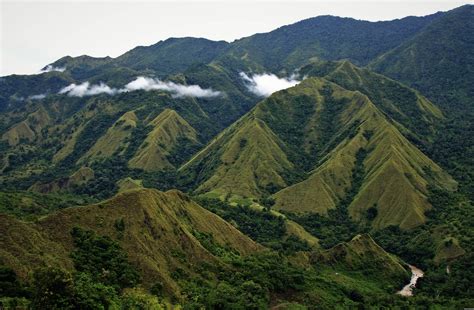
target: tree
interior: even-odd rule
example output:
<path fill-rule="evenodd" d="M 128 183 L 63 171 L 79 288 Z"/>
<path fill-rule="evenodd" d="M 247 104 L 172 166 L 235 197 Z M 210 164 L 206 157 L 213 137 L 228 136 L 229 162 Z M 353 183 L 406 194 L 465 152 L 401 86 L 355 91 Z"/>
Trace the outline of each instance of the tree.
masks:
<path fill-rule="evenodd" d="M 84 309 L 109 309 L 118 307 L 120 301 L 114 288 L 94 281 L 90 275 L 85 273 L 77 273 L 74 277 L 74 298 L 75 308 Z"/>
<path fill-rule="evenodd" d="M 25 296 L 27 294 L 26 289 L 22 286 L 18 280 L 15 272 L 11 268 L 4 266 L 0 266 L 0 296 L 17 297 Z"/>
<path fill-rule="evenodd" d="M 121 248 L 118 243 L 106 236 L 97 236 L 94 232 L 75 227 L 71 233 L 76 248 L 71 254 L 76 270 L 82 272 L 89 273 L 94 280 L 114 287 L 118 290 L 119 288 L 132 287 L 138 283 L 140 278 L 138 273 L 134 267 L 129 263 L 127 255 Z"/>
<path fill-rule="evenodd" d="M 53 267 L 47 267 L 35 271 L 33 275 L 33 286 L 34 288 L 32 305 L 33 309 L 74 309 L 74 294 L 73 279 L 70 274 L 60 269 Z"/>

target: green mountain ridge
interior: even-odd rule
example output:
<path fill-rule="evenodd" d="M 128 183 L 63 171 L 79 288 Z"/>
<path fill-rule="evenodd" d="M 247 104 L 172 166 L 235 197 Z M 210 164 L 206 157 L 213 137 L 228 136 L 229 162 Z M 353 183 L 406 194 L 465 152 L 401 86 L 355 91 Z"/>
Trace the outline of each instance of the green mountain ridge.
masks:
<path fill-rule="evenodd" d="M 132 262 L 138 266 L 142 274 L 144 283 L 151 285 L 150 280 L 161 279 L 167 291 L 171 294 L 178 294 L 179 290 L 176 283 L 170 276 L 171 271 L 179 267 L 189 269 L 194 264 L 206 261 L 217 264 L 219 260 L 206 250 L 192 234 L 193 230 L 203 233 L 211 233 L 218 244 L 231 246 L 243 254 L 247 254 L 263 249 L 223 220 L 193 203 L 181 193 L 174 191 L 163 193 L 155 190 L 144 189 L 128 191 L 100 204 L 83 207 L 76 207 L 65 209 L 40 220 L 36 224 L 23 223 L 7 216 L 1 216 L 2 224 L 1 255 L 3 263 L 13 268 L 24 279 L 32 269 L 47 265 L 59 266 L 71 271 L 73 265 L 68 254 L 72 249 L 72 240 L 69 232 L 76 226 L 93 230 L 99 233 L 117 239 L 120 233 L 114 225 L 121 220 L 126 224 L 123 235 L 120 239 Z M 175 252 L 185 256 L 186 260 L 172 260 L 170 255 Z M 29 233 L 20 235 L 16 233 L 23 230 Z M 26 243 L 30 250 L 26 251 Z M 163 248 L 169 249 L 163 252 Z"/>
<path fill-rule="evenodd" d="M 62 70 L 33 75 L 0 76 L 0 308 L 15 309 L 79 308 L 84 309 L 109 308 L 257 309 L 342 308 L 466 308 L 472 304 L 473 212 L 472 206 L 474 179 L 472 85 L 473 5 L 466 5 L 447 12 L 383 22 L 370 22 L 331 16 L 319 16 L 231 42 L 213 41 L 201 38 L 173 38 L 148 46 L 139 46 L 118 57 L 65 56 L 50 65 Z M 118 90 L 141 76 L 185 87 L 193 85 L 219 92 L 219 97 L 179 96 L 171 91 L 154 89 L 75 97 L 58 92 L 71 83 L 105 84 Z M 299 79 L 299 84 L 263 98 L 253 93 L 242 73 L 251 77 L 266 74 Z M 409 280 L 408 263 L 423 270 L 425 277 L 418 279 L 412 298 L 395 295 Z"/>
<path fill-rule="evenodd" d="M 197 134 L 195 130 L 178 114 L 174 110 L 166 109 L 147 125 L 154 126 L 153 130 L 149 133 L 134 155 L 129 162 L 129 166 L 133 168 L 138 168 L 147 171 L 157 171 L 174 168 L 168 158 L 172 154 L 170 153 L 182 140 L 187 144 L 186 148 L 196 148 L 199 144 Z M 187 150 L 182 146 L 179 151 L 183 152 Z"/>
<path fill-rule="evenodd" d="M 310 64 L 304 67 L 300 71 L 301 74 L 307 76 L 319 76 L 340 85 L 348 90 L 359 91 L 366 95 L 381 111 L 389 117 L 403 134 L 415 140 L 420 143 L 432 142 L 434 136 L 439 122 L 444 120 L 445 117 L 439 108 L 420 94 L 419 92 L 403 84 L 367 69 L 357 67 L 347 61 L 340 62 L 323 62 Z"/>
<path fill-rule="evenodd" d="M 474 43 L 471 35 L 474 30 L 474 5 L 466 5 L 448 12 L 398 47 L 373 60 L 368 66 L 376 71 L 401 81 L 421 91 L 429 98 L 444 108 L 453 108 L 471 105 L 474 88 L 468 83 L 473 74 L 474 58 L 470 52 Z"/>
<path fill-rule="evenodd" d="M 457 184 L 442 169 L 411 144 L 364 94 L 344 89 L 322 78 L 307 78 L 297 86 L 277 93 L 260 103 L 247 115 L 230 127 L 181 168 L 181 173 L 193 175 L 197 182 L 197 193 L 205 193 L 256 198 L 264 197 L 277 189 L 275 209 L 296 212 L 314 212 L 325 214 L 351 195 L 349 210 L 352 217 L 357 220 L 364 220 L 366 210 L 375 205 L 379 213 L 372 223 L 377 228 L 393 225 L 409 228 L 419 225 L 425 221 L 424 212 L 430 208 L 426 195 L 428 184 L 453 190 Z M 289 181 L 298 170 L 310 173 L 303 181 L 292 185 Z M 354 169 L 360 169 L 363 174 L 354 186 Z M 359 158 L 362 151 L 364 158 Z"/>
<path fill-rule="evenodd" d="M 179 191 L 162 192 L 151 189 L 138 189 L 126 191 L 98 204 L 63 209 L 33 222 L 23 222 L 6 215 L 0 215 L 2 233 L 0 239 L 0 255 L 2 264 L 13 269 L 22 281 L 28 280 L 31 272 L 43 266 L 55 266 L 71 272 L 79 272 L 78 255 L 83 246 L 91 246 L 90 251 L 95 251 L 94 243 L 99 241 L 103 251 L 109 251 L 108 244 L 116 244 L 130 264 L 130 268 L 136 268 L 141 280 L 141 285 L 152 290 L 159 289 L 160 298 L 188 305 L 193 303 L 210 304 L 212 294 L 218 294 L 220 299 L 227 295 L 220 291 L 220 283 L 238 283 L 243 280 L 232 279 L 225 276 L 238 272 L 240 278 L 253 279 L 243 286 L 256 282 L 255 289 L 245 293 L 254 299 L 262 297 L 262 306 L 268 306 L 269 302 L 299 301 L 301 297 L 327 304 L 337 299 L 350 304 L 354 303 L 351 293 L 359 285 L 360 294 L 368 296 L 375 287 L 378 294 L 388 294 L 407 280 L 408 273 L 402 266 L 402 262 L 384 251 L 368 235 L 358 236 L 346 244 L 341 244 L 327 251 L 300 254 L 299 263 L 284 260 L 250 239 L 220 217 L 202 208 Z M 273 272 L 275 279 L 265 278 L 250 272 L 268 272 L 278 263 L 285 272 Z M 336 272 L 347 282 L 341 283 L 325 278 Z M 362 269 L 371 277 L 366 280 L 360 280 L 354 270 Z M 382 271 L 362 265 L 373 258 Z M 339 252 L 339 247 L 347 248 L 346 256 L 330 254 Z M 207 294 L 205 299 L 194 300 L 196 293 Z M 84 239 L 82 244 L 77 241 L 78 234 L 83 237 L 100 239 Z M 201 291 L 190 285 L 194 284 L 210 291 Z M 290 293 L 285 297 L 276 297 L 283 292 Z M 311 284 L 309 278 L 321 279 Z M 284 285 L 277 283 L 282 280 L 286 281 Z M 316 271 L 312 264 L 321 270 Z M 331 264 L 327 262 L 331 255 Z M 57 289 L 52 287 L 51 292 Z"/>

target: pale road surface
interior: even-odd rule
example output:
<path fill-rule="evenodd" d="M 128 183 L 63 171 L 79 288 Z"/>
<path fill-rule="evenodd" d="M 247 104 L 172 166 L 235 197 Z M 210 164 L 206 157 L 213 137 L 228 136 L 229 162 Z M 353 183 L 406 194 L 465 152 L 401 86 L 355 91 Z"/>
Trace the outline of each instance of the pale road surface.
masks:
<path fill-rule="evenodd" d="M 415 288 L 417 280 L 422 277 L 423 277 L 424 274 L 422 270 L 414 266 L 410 265 L 408 266 L 410 267 L 412 274 L 411 278 L 410 283 L 409 283 L 403 287 L 403 289 L 396 293 L 405 296 L 413 296 L 413 288 Z"/>

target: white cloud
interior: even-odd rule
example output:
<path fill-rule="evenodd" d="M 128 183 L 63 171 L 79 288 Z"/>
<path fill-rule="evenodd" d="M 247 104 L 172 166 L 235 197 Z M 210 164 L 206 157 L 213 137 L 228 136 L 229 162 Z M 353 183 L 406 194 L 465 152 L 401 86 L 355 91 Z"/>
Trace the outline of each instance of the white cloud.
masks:
<path fill-rule="evenodd" d="M 79 97 L 96 95 L 104 93 L 111 95 L 117 94 L 118 90 L 110 87 L 103 83 L 96 85 L 91 85 L 88 81 L 78 85 L 74 84 L 70 84 L 70 85 L 65 87 L 59 91 L 59 94 L 66 94 L 71 97 Z"/>
<path fill-rule="evenodd" d="M 64 67 L 55 67 L 51 65 L 47 65 L 45 68 L 40 71 L 40 73 L 44 73 L 54 71 L 63 72 L 67 69 Z"/>
<path fill-rule="evenodd" d="M 127 84 L 120 92 L 124 92 L 140 90 L 150 91 L 151 90 L 161 90 L 171 92 L 174 97 L 216 97 L 222 95 L 221 92 L 210 89 L 204 89 L 197 85 L 187 85 L 177 84 L 173 82 L 166 82 L 156 79 L 140 76 L 133 81 Z"/>
<path fill-rule="evenodd" d="M 46 94 L 39 94 L 37 95 L 33 95 L 28 97 L 29 99 L 34 100 L 40 100 L 45 98 L 46 96 Z"/>
<path fill-rule="evenodd" d="M 291 87 L 296 85 L 300 82 L 294 74 L 288 78 L 280 78 L 273 74 L 266 74 L 268 73 L 261 74 L 257 74 L 250 76 L 243 72 L 241 72 L 240 75 L 245 82 L 248 89 L 253 93 L 259 96 L 268 97 L 273 93 L 277 91 Z"/>
<path fill-rule="evenodd" d="M 130 92 L 140 90 L 150 91 L 151 90 L 160 90 L 172 93 L 172 97 L 214 97 L 222 95 L 221 92 L 210 89 L 204 89 L 197 85 L 187 85 L 177 84 L 173 82 L 166 82 L 156 79 L 140 76 L 120 89 L 112 88 L 103 83 L 96 85 L 91 85 L 88 81 L 78 85 L 76 84 L 70 84 L 59 91 L 59 94 L 67 94 L 68 96 L 75 97 L 91 96 L 106 93 L 104 94 L 114 95 L 118 93 Z"/>

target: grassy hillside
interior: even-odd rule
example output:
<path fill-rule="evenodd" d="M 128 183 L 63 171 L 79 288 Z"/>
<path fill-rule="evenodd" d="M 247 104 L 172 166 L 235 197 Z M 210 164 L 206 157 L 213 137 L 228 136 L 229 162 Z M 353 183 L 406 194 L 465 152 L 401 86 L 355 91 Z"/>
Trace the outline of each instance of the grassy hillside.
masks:
<path fill-rule="evenodd" d="M 127 139 L 131 136 L 133 129 L 137 127 L 137 117 L 133 111 L 130 111 L 123 114 L 112 126 L 108 128 L 104 135 L 99 138 L 95 143 L 79 161 L 83 162 L 98 158 L 108 158 L 118 153 L 123 152 L 127 147 Z"/>
<path fill-rule="evenodd" d="M 2 276 L 8 272 L 7 284 L 17 275 L 20 281 L 16 288 L 11 287 L 6 296 L 28 296 L 21 289 L 28 290 L 23 283 L 31 279 L 32 299 L 15 300 L 22 303 L 43 304 L 71 303 L 124 304 L 131 301 L 143 303 L 145 298 L 150 302 L 154 299 L 157 304 L 181 304 L 187 307 L 245 306 L 252 305 L 258 308 L 287 304 L 306 305 L 317 303 L 325 309 L 336 301 L 348 307 L 381 299 L 387 304 L 395 302 L 386 300 L 407 281 L 408 274 L 400 260 L 385 252 L 367 235 L 357 236 L 351 241 L 327 250 L 313 248 L 313 252 L 292 252 L 292 257 L 266 250 L 237 230 L 234 225 L 255 238 L 262 240 L 276 233 L 277 229 L 264 230 L 280 222 L 267 212 L 247 210 L 251 213 L 228 212 L 228 208 L 240 210 L 236 207 L 209 208 L 230 219 L 232 225 L 216 215 L 202 208 L 179 191 L 161 192 L 149 189 L 137 189 L 124 192 L 107 201 L 88 206 L 67 208 L 48 215 L 32 223 L 24 222 L 7 215 L 1 215 L 0 261 Z M 141 298 L 131 296 L 130 287 L 141 283 Z M 284 241 L 285 247 L 298 245 L 290 236 L 294 230 L 287 230 L 290 234 Z M 249 222 L 262 220 L 262 226 L 246 226 Z M 50 295 L 44 295 L 40 285 L 49 290 Z M 8 305 L 9 300 L 2 296 L 1 303 Z M 74 298 L 80 292 L 83 299 Z M 84 291 L 91 284 L 94 289 Z M 397 302 L 403 304 L 403 300 L 397 298 Z M 37 268 L 50 265 L 55 267 Z"/>
<path fill-rule="evenodd" d="M 428 150 L 431 156 L 446 168 L 454 177 L 460 181 L 460 189 L 474 200 L 473 188 L 474 180 L 474 152 L 472 140 L 474 129 L 474 107 L 473 103 L 474 89 L 471 82 L 474 76 L 474 57 L 472 51 L 474 47 L 474 6 L 466 5 L 448 12 L 441 18 L 435 21 L 412 38 L 398 47 L 380 56 L 371 63 L 370 67 L 381 73 L 404 82 L 419 90 L 431 100 L 442 108 L 448 119 L 442 124 L 433 146 Z"/>
<path fill-rule="evenodd" d="M 253 240 L 265 246 L 287 255 L 296 253 L 302 251 L 309 251 L 313 249 L 319 248 L 319 240 L 306 231 L 303 227 L 279 213 L 262 206 L 256 203 L 250 205 L 224 201 L 216 198 L 210 198 L 203 195 L 195 198 L 198 203 L 205 208 L 218 215 L 248 236 Z"/>
<path fill-rule="evenodd" d="M 21 278 L 25 278 L 32 269 L 47 265 L 53 265 L 72 270 L 72 263 L 68 253 L 73 249 L 72 239 L 69 233 L 75 226 L 92 230 L 101 235 L 105 235 L 117 240 L 129 255 L 131 261 L 139 270 L 143 277 L 144 284 L 150 286 L 159 279 L 170 294 L 177 294 L 179 290 L 175 279 L 171 279 L 172 272 L 179 268 L 183 272 L 194 274 L 194 265 L 206 262 L 217 264 L 219 260 L 202 246 L 194 234 L 198 233 L 211 235 L 217 244 L 230 248 L 242 254 L 249 254 L 262 248 L 246 237 L 232 226 L 217 216 L 203 209 L 191 201 L 182 193 L 175 191 L 164 193 L 154 190 L 140 190 L 128 191 L 100 204 L 83 207 L 68 208 L 48 216 L 35 223 L 24 223 L 5 215 L 1 216 L 3 230 L 1 242 L 1 259 L 3 263 L 13 268 Z M 29 231 L 18 236 L 17 231 Z"/>
<path fill-rule="evenodd" d="M 387 115 L 365 95 L 358 91 L 350 91 L 323 78 L 308 78 L 296 86 L 277 93 L 260 103 L 249 113 L 221 134 L 180 169 L 181 173 L 191 175 L 197 182 L 197 192 L 215 194 L 223 198 L 227 195 L 258 198 L 267 196 L 281 189 L 275 196 L 275 209 L 290 212 L 305 212 L 327 214 L 328 210 L 340 207 L 347 208 L 352 218 L 361 222 L 369 221 L 372 226 L 378 228 L 394 225 L 409 228 L 422 224 L 425 220 L 424 212 L 431 208 L 427 198 L 428 184 L 452 190 L 457 185 L 445 172 L 404 137 Z M 420 106 L 431 119 L 426 118 L 430 123 L 441 114 L 433 105 L 426 100 L 426 106 Z M 368 221 L 367 212 L 376 212 L 375 216 Z M 411 104 L 417 106 L 420 97 L 415 97 Z M 404 111 L 402 105 L 396 105 L 398 111 Z"/>
<path fill-rule="evenodd" d="M 197 38 L 172 38 L 150 46 L 136 48 L 116 58 L 63 57 L 52 65 L 65 71 L 26 76 L 0 77 L 0 308 L 157 309 L 182 306 L 186 309 L 287 309 L 313 307 L 332 309 L 336 304 L 342 308 L 464 308 L 472 305 L 473 197 L 472 96 L 473 5 L 467 5 L 448 12 L 384 22 L 369 22 L 323 15 L 229 43 Z M 119 90 L 140 75 L 182 85 L 194 85 L 220 92 L 216 97 L 181 97 L 163 90 L 143 90 L 77 97 L 57 93 L 70 83 L 104 83 Z M 296 86 L 276 93 L 263 100 L 251 92 L 240 73 L 273 73 L 283 77 L 297 72 L 303 81 Z M 409 279 L 404 259 L 426 271 L 412 299 L 394 295 Z M 178 188 L 194 195 L 193 200 L 178 190 L 150 190 Z"/>
<path fill-rule="evenodd" d="M 259 196 L 271 186 L 284 187 L 286 184 L 281 174 L 292 167 L 285 154 L 280 148 L 281 143 L 265 123 L 251 115 L 248 115 L 222 133 L 180 169 L 185 174 L 201 167 L 206 168 L 198 172 L 197 179 L 199 186 L 197 192 L 213 192 L 223 195 L 227 194 L 251 197 Z"/>
<path fill-rule="evenodd" d="M 166 109 L 146 125 L 152 128 L 129 162 L 129 167 L 141 169 L 147 171 L 156 171 L 174 168 L 173 164 L 179 164 L 182 159 L 187 157 L 187 154 L 191 154 L 197 149 L 199 145 L 197 133 L 176 111 L 170 109 Z"/>
<path fill-rule="evenodd" d="M 62 96 L 54 96 L 42 102 L 32 102 L 23 110 L 18 109 L 1 115 L 7 123 L 1 144 L 0 168 L 3 172 L 0 181 L 9 189 L 27 189 L 35 183 L 49 183 L 68 176 L 84 165 L 92 165 L 99 179 L 103 176 L 109 179 L 100 181 L 101 198 L 109 197 L 116 189 L 114 184 L 118 180 L 128 176 L 145 179 L 145 173 L 160 171 L 165 167 L 172 169 L 191 157 L 200 141 L 207 141 L 221 130 L 227 121 L 219 122 L 217 115 L 208 114 L 200 107 L 216 105 L 221 102 L 232 102 L 233 99 L 218 99 L 174 98 L 168 93 L 157 91 L 146 92 L 142 91 L 112 96 L 104 95 L 92 97 L 77 98 Z M 162 154 L 168 163 L 164 162 L 159 163 L 160 168 L 153 167 L 138 171 L 127 163 L 133 158 L 140 164 L 135 166 L 141 169 L 147 156 L 153 157 Z M 146 126 L 167 109 L 180 115 L 161 129 L 154 125 Z M 151 175 L 147 178 L 161 188 L 170 188 L 171 182 L 161 176 Z M 17 124 L 24 124 L 29 135 L 20 137 Z M 239 108 L 233 116 L 231 112 L 228 116 L 232 121 L 242 113 Z M 45 115 L 41 122 L 35 120 L 39 114 Z M 98 194 L 98 188 L 88 192 Z M 9 136 L 12 141 L 12 146 L 8 142 Z M 152 161 L 145 165 L 154 166 Z"/>
<path fill-rule="evenodd" d="M 417 91 L 408 87 L 403 84 L 367 69 L 357 67 L 347 61 L 342 61 L 338 62 L 315 62 L 300 69 L 300 74 L 308 76 L 316 76 L 323 77 L 349 90 L 362 92 L 385 114 L 394 121 L 394 124 L 405 136 L 418 145 L 428 144 L 432 143 L 439 127 L 439 123 L 445 119 L 444 115 L 438 107 L 428 100 Z"/>
<path fill-rule="evenodd" d="M 18 144 L 23 141 L 33 142 L 37 138 L 41 138 L 42 134 L 43 136 L 42 130 L 50 123 L 51 119 L 48 113 L 43 106 L 40 105 L 37 110 L 27 115 L 26 119 L 20 122 L 15 124 L 7 131 L 2 135 L 2 140 L 7 141 L 10 146 L 14 146 Z"/>
<path fill-rule="evenodd" d="M 340 132 L 335 132 L 335 139 L 342 141 L 331 150 L 307 180 L 284 189 L 276 194 L 276 208 L 293 212 L 317 212 L 325 214 L 327 210 L 343 204 L 348 206 L 351 216 L 358 221 L 365 220 L 367 210 L 373 206 L 378 212 L 372 223 L 376 227 L 395 225 L 408 228 L 424 223 L 424 212 L 430 207 L 427 198 L 427 184 L 435 184 L 439 186 L 453 189 L 456 183 L 434 163 L 403 137 L 400 133 L 384 116 L 368 98 L 358 93 L 339 90 L 339 94 L 335 91 L 332 96 L 349 99 L 340 103 L 340 113 L 336 118 L 339 123 Z M 353 133 L 348 135 L 343 129 L 352 128 Z"/>
<path fill-rule="evenodd" d="M 311 259 L 313 263 L 323 265 L 328 264 L 333 266 L 337 266 L 342 269 L 354 271 L 365 269 L 370 266 L 373 271 L 374 276 L 384 279 L 390 279 L 396 283 L 397 279 L 402 284 L 409 276 L 409 272 L 405 263 L 398 258 L 388 253 L 383 249 L 368 235 L 357 235 L 349 241 L 339 244 L 329 249 L 313 253 Z"/>

